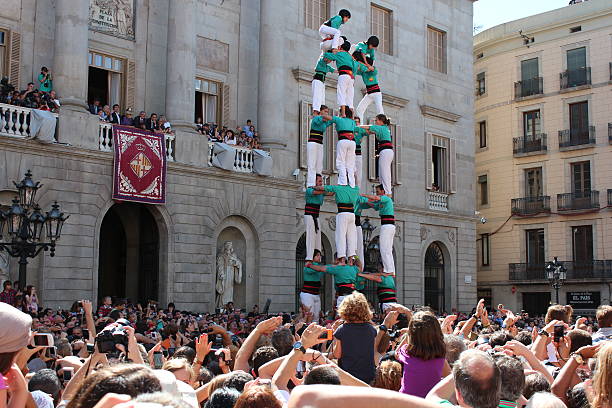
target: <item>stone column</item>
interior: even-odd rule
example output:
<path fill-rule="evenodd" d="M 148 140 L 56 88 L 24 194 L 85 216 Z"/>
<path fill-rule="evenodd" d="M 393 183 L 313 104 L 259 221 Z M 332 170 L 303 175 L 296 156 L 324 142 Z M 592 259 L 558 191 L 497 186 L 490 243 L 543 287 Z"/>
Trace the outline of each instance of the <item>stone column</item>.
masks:
<path fill-rule="evenodd" d="M 286 78 L 285 57 L 289 57 L 285 48 L 287 43 L 285 26 L 287 16 L 291 15 L 293 11 L 286 5 L 291 2 L 274 0 L 260 0 L 259 76 L 258 120 L 257 124 L 264 146 L 273 149 L 281 149 L 286 146 L 285 131 L 285 95 Z"/>
<path fill-rule="evenodd" d="M 52 69 L 54 86 L 61 100 L 62 110 L 66 107 L 79 108 L 86 108 L 88 67 L 87 59 L 88 47 L 88 31 L 89 1 L 56 0 L 55 5 L 56 18 L 55 23 L 54 62 Z"/>
<path fill-rule="evenodd" d="M 173 0 L 169 2 L 167 45 L 166 100 L 166 115 L 174 128 L 194 130 L 194 95 L 196 39 L 194 0 Z"/>

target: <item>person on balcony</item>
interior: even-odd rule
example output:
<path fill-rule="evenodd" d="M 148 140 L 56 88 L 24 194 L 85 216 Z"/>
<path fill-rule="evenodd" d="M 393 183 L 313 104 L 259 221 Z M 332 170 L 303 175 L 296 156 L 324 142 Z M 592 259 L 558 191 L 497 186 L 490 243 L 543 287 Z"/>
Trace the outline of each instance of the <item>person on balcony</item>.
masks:
<path fill-rule="evenodd" d="M 134 126 L 137 128 L 145 130 L 146 129 L 147 121 L 146 115 L 145 111 L 140 111 L 139 116 L 134 119 Z"/>
<path fill-rule="evenodd" d="M 153 132 L 158 132 L 160 129 L 160 127 L 157 114 L 156 113 L 152 113 L 148 119 L 146 121 L 145 128 L 150 131 Z"/>
<path fill-rule="evenodd" d="M 237 143 L 237 142 L 234 131 L 230 129 L 228 129 L 223 140 L 225 144 L 230 145 L 234 145 L 234 147 Z"/>
<path fill-rule="evenodd" d="M 131 108 L 128 108 L 125 113 L 125 114 L 121 119 L 121 125 L 130 126 L 134 126 L 134 121 Z"/>
<path fill-rule="evenodd" d="M 119 112 L 120 108 L 118 104 L 114 104 L 112 108 L 112 112 L 110 113 L 110 117 L 109 122 L 112 124 L 120 124 L 121 122 L 121 116 Z"/>

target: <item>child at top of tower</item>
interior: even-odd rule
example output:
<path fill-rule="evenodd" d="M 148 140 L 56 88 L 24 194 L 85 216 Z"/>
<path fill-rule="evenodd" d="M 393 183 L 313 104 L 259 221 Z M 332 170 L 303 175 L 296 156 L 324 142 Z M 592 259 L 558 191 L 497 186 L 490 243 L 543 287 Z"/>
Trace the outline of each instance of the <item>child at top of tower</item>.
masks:
<path fill-rule="evenodd" d="M 351 17 L 351 12 L 345 9 L 341 9 L 338 14 L 325 22 L 320 26 L 319 30 L 322 40 L 320 44 L 322 51 L 328 51 L 332 49 L 336 49 L 340 46 L 341 40 L 341 35 L 340 26 L 348 21 Z"/>

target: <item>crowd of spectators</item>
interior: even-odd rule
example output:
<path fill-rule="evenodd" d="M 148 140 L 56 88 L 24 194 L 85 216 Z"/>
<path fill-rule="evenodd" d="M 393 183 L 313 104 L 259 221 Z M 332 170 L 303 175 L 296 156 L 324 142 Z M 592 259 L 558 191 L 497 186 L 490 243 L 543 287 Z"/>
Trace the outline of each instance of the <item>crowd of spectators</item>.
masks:
<path fill-rule="evenodd" d="M 222 126 L 212 123 L 203 123 L 201 118 L 198 118 L 195 123 L 196 131 L 201 134 L 207 137 L 209 142 L 224 143 L 228 145 L 237 146 L 250 149 L 260 149 L 261 147 L 259 135 L 249 118 L 244 126 L 239 126 L 234 130 L 230 129 L 226 126 Z"/>
<path fill-rule="evenodd" d="M 140 111 L 138 115 L 134 118 L 132 108 L 127 108 L 124 114 L 121 114 L 121 109 L 119 104 L 114 104 L 112 108 L 108 105 L 101 105 L 100 99 L 94 99 L 93 103 L 89 105 L 89 112 L 94 115 L 98 116 L 101 122 L 135 127 L 140 129 L 158 133 L 170 134 L 174 134 L 170 122 L 166 119 L 164 115 L 158 116 L 157 113 L 151 113 L 148 117 L 145 111 Z"/>
<path fill-rule="evenodd" d="M 10 104 L 12 105 L 42 110 L 57 113 L 60 107 L 60 102 L 58 97 L 53 89 L 53 82 L 52 75 L 49 69 L 43 66 L 40 73 L 37 78 L 38 85 L 33 82 L 28 83 L 26 89 L 20 91 L 16 89 L 14 85 L 10 84 L 7 77 L 0 79 L 0 103 Z"/>
<path fill-rule="evenodd" d="M 0 341 L 0 407 L 76 408 L 137 407 L 267 407 L 330 407 L 339 408 L 460 406 L 465 408 L 528 407 L 612 408 L 612 306 L 600 306 L 594 318 L 574 317 L 570 306 L 551 305 L 544 317 L 533 318 L 523 313 L 516 314 L 500 305 L 491 311 L 481 299 L 470 314 L 436 315 L 427 308 L 408 308 L 398 304 L 385 314 L 374 314 L 364 295 L 356 292 L 344 298 L 336 313 L 314 317 L 306 313 L 263 314 L 255 305 L 250 312 L 235 309 L 231 303 L 215 313 L 197 313 L 179 310 L 171 303 L 162 309 L 154 300 L 145 304 L 131 303 L 124 299 L 103 298 L 96 311 L 89 300 L 75 301 L 70 311 L 42 308 L 31 285 L 22 293 L 7 280 L 0 299 Z"/>

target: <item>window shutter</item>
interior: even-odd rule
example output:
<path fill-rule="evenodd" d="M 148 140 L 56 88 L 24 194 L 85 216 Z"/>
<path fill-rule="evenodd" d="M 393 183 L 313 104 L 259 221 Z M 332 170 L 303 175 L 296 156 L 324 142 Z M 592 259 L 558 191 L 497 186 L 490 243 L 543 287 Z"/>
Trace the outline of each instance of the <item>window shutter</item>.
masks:
<path fill-rule="evenodd" d="M 433 144 L 432 135 L 430 132 L 426 132 L 425 135 L 425 155 L 426 153 L 425 162 L 426 185 L 426 189 L 431 190 L 433 182 L 432 154 L 432 142 Z"/>
<path fill-rule="evenodd" d="M 222 92 L 221 96 L 222 102 L 222 120 L 218 123 L 229 123 L 230 126 L 233 127 L 236 125 L 235 121 L 230 120 L 231 116 L 230 111 L 230 86 L 226 84 L 222 84 Z"/>
<path fill-rule="evenodd" d="M 367 150 L 368 158 L 367 157 L 368 164 L 368 177 L 370 181 L 376 181 L 376 138 L 374 134 L 369 134 L 367 138 L 368 142 L 368 152 Z M 370 118 L 369 124 L 374 124 L 374 120 Z"/>
<path fill-rule="evenodd" d="M 9 63 L 9 82 L 19 89 L 20 85 L 20 67 L 21 69 L 20 60 L 21 36 L 18 32 L 12 31 L 11 34 L 10 50 Z"/>
<path fill-rule="evenodd" d="M 136 65 L 134 60 L 128 60 L 127 65 L 127 72 L 126 97 L 125 108 L 131 108 L 134 113 L 136 109 L 135 104 L 135 71 Z"/>
<path fill-rule="evenodd" d="M 307 142 L 309 133 L 310 105 L 307 101 L 300 101 L 300 121 L 299 144 L 299 164 L 301 169 L 307 169 Z"/>
<path fill-rule="evenodd" d="M 456 140 L 452 139 L 450 140 L 449 159 L 449 166 L 450 188 L 450 193 L 455 193 L 457 189 L 457 184 L 456 169 L 457 165 L 456 154 Z"/>
<path fill-rule="evenodd" d="M 402 146 L 402 131 L 401 126 L 395 125 L 394 145 L 394 149 L 393 172 L 393 184 L 398 185 L 402 185 L 401 178 L 401 168 Z"/>

